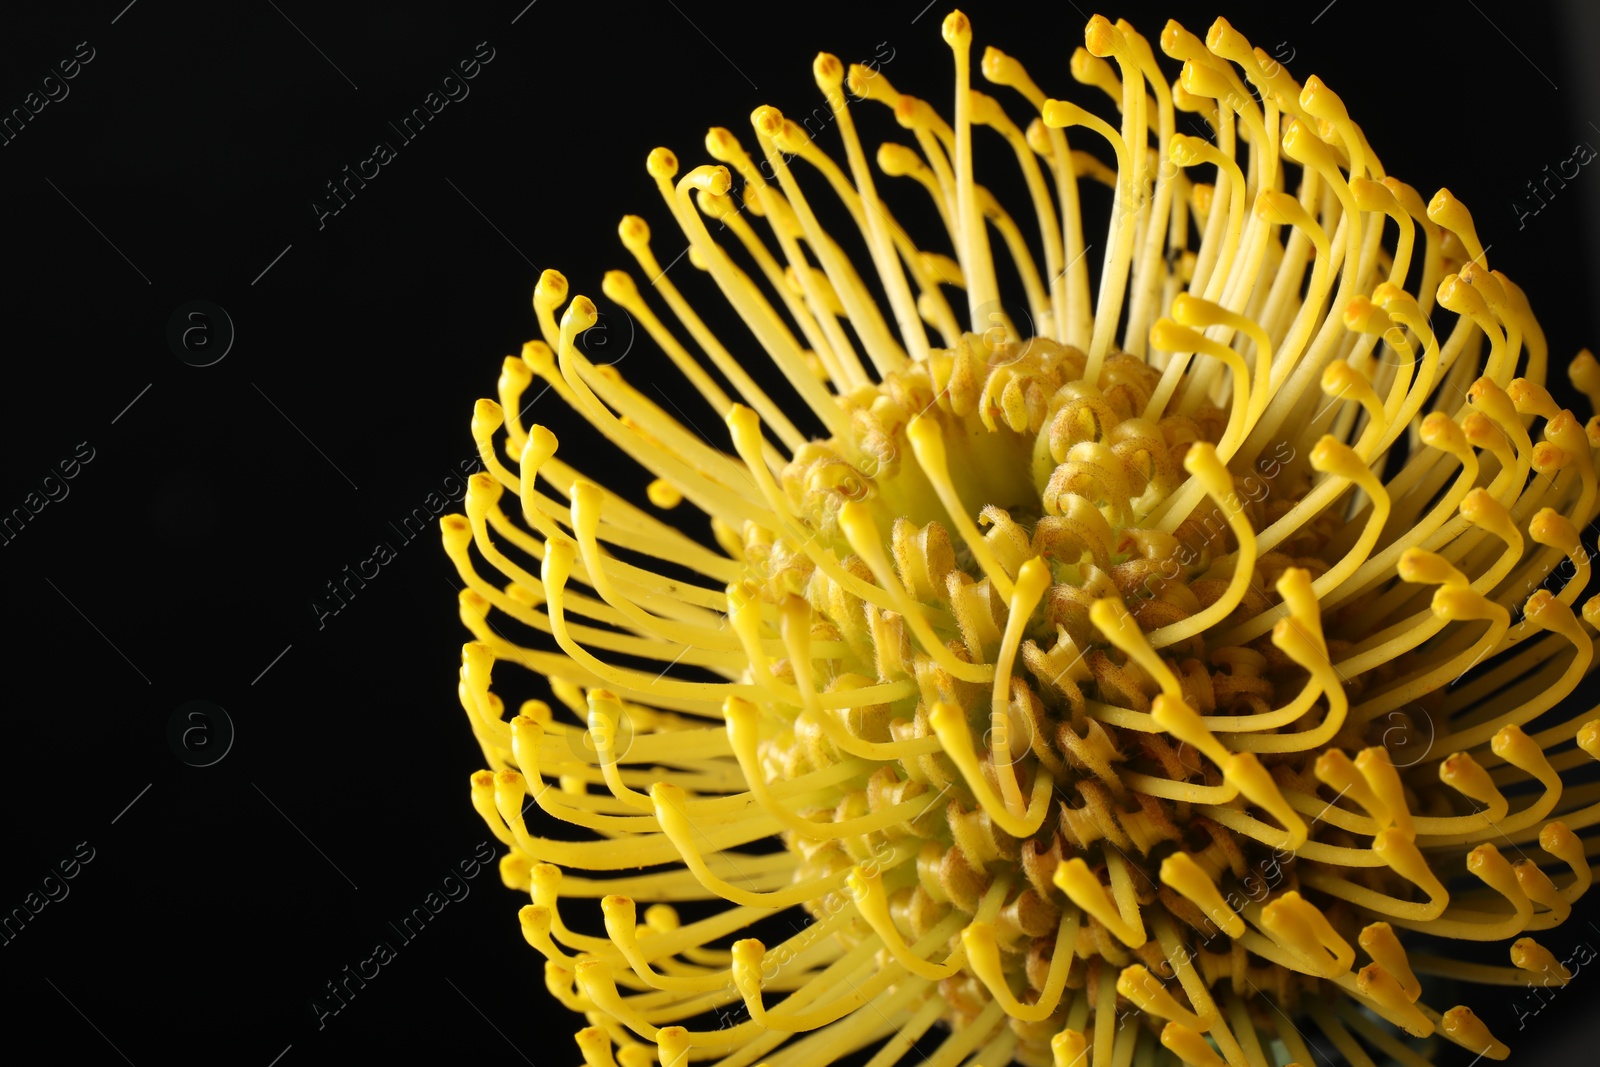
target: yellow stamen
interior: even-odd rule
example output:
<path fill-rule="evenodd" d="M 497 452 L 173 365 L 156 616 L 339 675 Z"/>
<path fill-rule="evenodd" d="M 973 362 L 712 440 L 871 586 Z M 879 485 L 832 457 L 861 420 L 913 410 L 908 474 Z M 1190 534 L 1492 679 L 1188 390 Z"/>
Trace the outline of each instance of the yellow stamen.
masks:
<path fill-rule="evenodd" d="M 590 1023 L 576 1038 L 586 1067 L 792 1067 L 857 1060 L 889 1067 L 924 1046 L 929 1064 L 1258 1067 L 1323 1058 L 1323 1041 L 1351 1064 L 1426 1062 L 1404 1039 L 1437 1031 L 1485 1058 L 1507 1052 L 1469 1012 L 1424 1004 L 1418 974 L 1500 986 L 1560 987 L 1572 975 L 1541 942 L 1592 885 L 1600 786 L 1583 777 L 1600 752 L 1598 713 L 1561 709 L 1594 667 L 1600 610 L 1583 533 L 1600 513 L 1600 421 L 1568 411 L 1528 295 L 1488 264 L 1471 214 L 1447 189 L 1428 199 L 1384 170 L 1367 135 L 1323 78 L 1298 81 L 1224 19 L 1199 38 L 1174 22 L 1156 40 L 1097 16 L 1056 79 L 1074 99 L 1050 99 L 1015 59 L 985 48 L 981 72 L 1022 99 L 989 97 L 972 86 L 976 28 L 958 11 L 941 22 L 955 77 L 948 105 L 898 92 L 880 67 L 817 54 L 810 73 L 827 104 L 806 114 L 756 107 L 748 134 L 711 127 L 702 164 L 656 148 L 645 163 L 690 265 L 657 256 L 646 221 L 627 215 L 616 231 L 650 286 L 617 269 L 599 284 L 724 424 L 708 437 L 648 364 L 591 359 L 600 310 L 557 270 L 541 272 L 532 297 L 534 333 L 471 415 L 481 468 L 440 528 L 466 630 L 456 695 L 484 758 L 470 800 L 502 847 L 501 881 L 531 898 L 517 918 L 551 995 Z M 623 494 L 563 453 L 550 427 L 522 421 L 533 388 L 570 407 L 643 472 Z M 1506 943 L 1499 965 L 1410 953 L 1411 935 Z M 996 151 L 1016 158 L 1024 201 L 984 186 Z M 1600 401 L 1600 364 L 1585 350 L 1567 368 L 1576 389 Z M 932 202 L 899 215 L 876 169 Z M 893 117 L 905 143 L 876 145 L 871 123 Z M 1108 143 L 1091 154 L 1067 139 L 1077 126 Z M 521 667 L 550 683 L 528 695 L 509 673 Z M 700 305 L 714 287 L 733 314 Z"/>

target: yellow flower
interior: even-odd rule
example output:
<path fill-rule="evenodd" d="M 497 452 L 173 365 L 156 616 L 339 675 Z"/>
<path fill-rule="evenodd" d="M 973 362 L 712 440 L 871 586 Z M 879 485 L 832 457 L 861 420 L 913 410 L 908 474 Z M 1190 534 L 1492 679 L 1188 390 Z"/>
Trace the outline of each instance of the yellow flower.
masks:
<path fill-rule="evenodd" d="M 485 468 L 442 534 L 464 584 L 461 699 L 490 768 L 472 776 L 472 801 L 505 848 L 504 881 L 533 895 L 519 917 L 555 997 L 590 1021 L 577 1037 L 586 1064 L 824 1065 L 861 1050 L 890 1065 L 922 1040 L 931 1064 L 1313 1063 L 1307 1041 L 1423 1063 L 1396 1034 L 1447 1039 L 1493 1059 L 1508 1051 L 1469 1010 L 1420 1000 L 1427 975 L 1509 986 L 1563 984 L 1571 970 L 1531 936 L 1562 923 L 1592 879 L 1580 830 L 1600 821 L 1593 785 L 1564 790 L 1563 775 L 1600 756 L 1600 720 L 1549 714 L 1591 668 L 1600 600 L 1575 606 L 1592 566 L 1578 533 L 1596 514 L 1597 421 L 1583 425 L 1544 390 L 1548 347 L 1521 289 L 1489 265 L 1466 208 L 1445 189 L 1428 200 L 1384 169 L 1336 94 L 1316 77 L 1304 84 L 1220 19 L 1203 40 L 1169 22 L 1156 48 L 1130 26 L 1095 17 L 1071 63 L 1080 103 L 1049 99 L 1017 62 L 990 48 L 977 67 L 999 96 L 977 91 L 969 21 L 957 12 L 943 22 L 956 73 L 953 116 L 895 90 L 883 71 L 816 58 L 832 155 L 772 107 L 755 110 L 750 134 L 712 129 L 703 166 L 657 148 L 647 164 L 669 212 L 750 336 L 714 335 L 662 269 L 643 219 L 625 217 L 619 233 L 655 292 L 616 270 L 601 285 L 727 423 L 713 442 L 639 386 L 665 365 L 596 366 L 577 343 L 598 310 L 550 270 L 533 293 L 540 328 L 471 423 Z M 558 455 L 556 434 L 518 416 L 535 377 L 651 474 L 647 505 L 615 494 Z M 1509 943 L 1506 967 L 1407 953 L 1412 934 Z M 528 699 L 511 718 L 490 677 L 499 663 L 546 677 L 558 707 Z M 919 184 L 946 231 L 912 234 L 879 192 Z M 889 107 L 909 141 L 878 148 L 875 173 L 855 128 L 858 109 Z M 973 176 L 1018 166 L 1031 203 L 1002 206 Z M 655 513 L 683 506 L 708 516 L 714 549 Z M 1112 191 L 1104 237 L 1078 202 L 1096 184 Z M 1594 403 L 1600 366 L 1583 351 L 1568 372 Z"/>

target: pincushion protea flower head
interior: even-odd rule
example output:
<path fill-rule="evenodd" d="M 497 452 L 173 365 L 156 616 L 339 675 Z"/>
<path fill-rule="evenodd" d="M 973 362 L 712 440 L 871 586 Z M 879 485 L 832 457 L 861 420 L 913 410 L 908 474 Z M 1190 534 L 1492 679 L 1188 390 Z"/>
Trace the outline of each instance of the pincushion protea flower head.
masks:
<path fill-rule="evenodd" d="M 727 424 L 713 443 L 577 345 L 597 307 L 546 271 L 533 294 L 540 330 L 472 418 L 484 466 L 442 536 L 464 582 L 461 699 L 490 768 L 472 776 L 472 801 L 506 849 L 503 878 L 533 896 L 520 921 L 555 997 L 589 1020 L 576 1039 L 586 1064 L 824 1065 L 854 1053 L 891 1065 L 920 1041 L 930 1064 L 1311 1064 L 1307 1035 L 1319 1032 L 1353 1064 L 1374 1054 L 1417 1065 L 1440 1038 L 1492 1059 L 1508 1051 L 1468 1009 L 1421 999 L 1428 975 L 1500 985 L 1562 985 L 1569 972 L 1535 936 L 1565 920 L 1592 877 L 1579 831 L 1600 820 L 1594 786 L 1563 789 L 1563 774 L 1600 755 L 1600 720 L 1548 714 L 1590 669 L 1600 600 L 1576 606 L 1591 569 L 1578 532 L 1596 513 L 1597 425 L 1558 407 L 1544 387 L 1548 346 L 1522 290 L 1489 265 L 1466 208 L 1444 189 L 1429 200 L 1392 175 L 1327 84 L 1300 83 L 1221 19 L 1203 39 L 1169 22 L 1157 47 L 1126 25 L 1095 17 L 1070 65 L 1081 103 L 1048 98 L 1018 62 L 991 48 L 977 61 L 968 19 L 956 12 L 942 26 L 956 71 L 953 116 L 825 53 L 813 66 L 842 159 L 772 107 L 756 109 L 747 134 L 712 129 L 703 166 L 656 149 L 647 165 L 671 216 L 749 334 L 716 336 L 660 267 L 644 220 L 626 217 L 619 232 L 655 293 L 615 271 L 602 284 Z M 652 474 L 648 503 L 623 499 L 560 458 L 555 433 L 517 414 L 535 377 Z M 530 699 L 510 718 L 490 679 L 499 663 L 546 676 L 558 707 Z M 1414 933 L 1505 944 L 1502 966 L 1408 951 Z M 1020 169 L 1031 203 L 1003 205 L 973 178 L 978 151 Z M 909 233 L 879 190 L 894 183 L 931 198 L 945 232 Z M 859 109 L 887 106 L 910 142 L 881 146 L 874 170 L 855 126 Z M 1114 196 L 1103 238 L 1080 213 L 1080 190 L 1101 182 Z M 1569 374 L 1593 402 L 1600 368 L 1585 351 Z M 715 549 L 683 531 L 689 507 L 708 516 Z M 528 799 L 571 833 L 528 825 Z M 850 234 L 822 229 L 822 205 L 854 223 Z M 1003 300 L 998 275 L 1020 276 L 1022 301 Z M 1004 100 L 972 87 L 978 69 Z M 778 372 L 757 376 L 758 347 Z"/>

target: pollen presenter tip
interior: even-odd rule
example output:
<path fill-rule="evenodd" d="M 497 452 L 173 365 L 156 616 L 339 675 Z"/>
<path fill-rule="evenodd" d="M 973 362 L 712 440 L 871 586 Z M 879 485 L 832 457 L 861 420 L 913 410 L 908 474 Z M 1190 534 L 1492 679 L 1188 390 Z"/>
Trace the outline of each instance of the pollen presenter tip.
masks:
<path fill-rule="evenodd" d="M 925 55 L 952 70 L 953 99 L 936 103 L 896 91 L 882 71 L 821 52 L 791 98 L 709 131 L 702 163 L 657 147 L 645 161 L 661 224 L 684 236 L 689 267 L 662 266 L 642 216 L 621 217 L 619 268 L 597 285 L 660 349 L 620 367 L 591 363 L 580 340 L 602 312 L 558 271 L 543 272 L 532 296 L 538 332 L 470 415 L 483 467 L 440 535 L 462 582 L 459 699 L 484 756 L 469 799 L 503 848 L 502 880 L 530 898 L 515 920 L 554 997 L 572 1009 L 583 1063 L 803 1067 L 841 1062 L 1065 1066 L 1311 1064 L 1332 1047 L 1353 1063 L 1426 1061 L 1412 1038 L 1497 1060 L 1513 1054 L 1467 1006 L 1438 1001 L 1443 988 L 1480 1003 L 1497 986 L 1562 986 L 1577 970 L 1547 945 L 1593 881 L 1585 835 L 1600 813 L 1584 768 L 1600 755 L 1600 717 L 1567 701 L 1592 669 L 1599 607 L 1583 532 L 1600 511 L 1600 421 L 1562 408 L 1544 384 L 1551 353 L 1523 291 L 1489 264 L 1470 211 L 1446 189 L 1429 197 L 1384 171 L 1373 146 L 1416 131 L 1363 130 L 1322 77 L 1300 82 L 1222 19 L 1202 37 L 1171 21 L 1156 39 L 1096 15 L 1063 69 L 1030 72 L 954 11 Z M 559 444 L 580 419 L 643 471 L 638 478 L 602 478 L 613 459 Z M 1600 400 L 1600 366 L 1586 349 L 1564 362 L 1577 392 Z M 729 305 L 706 317 L 676 284 L 699 270 Z M 572 414 L 525 429 L 517 413 L 548 389 Z M 655 377 L 671 373 L 700 401 L 661 405 Z M 1017 199 L 977 183 L 1015 167 Z M 544 699 L 513 700 L 526 671 L 543 679 Z M 1494 964 L 1449 947 L 1495 941 Z"/>

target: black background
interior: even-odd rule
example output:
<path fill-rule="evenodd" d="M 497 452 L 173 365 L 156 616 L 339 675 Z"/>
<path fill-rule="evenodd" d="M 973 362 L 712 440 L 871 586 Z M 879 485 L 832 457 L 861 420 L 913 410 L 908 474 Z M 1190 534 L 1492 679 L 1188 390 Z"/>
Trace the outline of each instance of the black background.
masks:
<path fill-rule="evenodd" d="M 369 1056 L 493 1055 L 508 1063 L 576 1063 L 575 1019 L 553 1005 L 515 919 L 520 900 L 487 870 L 321 1030 L 308 1004 L 489 836 L 468 802 L 467 777 L 482 761 L 456 701 L 456 579 L 433 533 L 403 546 L 390 529 L 474 453 L 467 427 L 474 399 L 493 395 L 501 359 L 537 333 L 528 300 L 539 270 L 555 266 L 596 299 L 603 270 L 634 267 L 614 231 L 625 211 L 651 219 L 663 263 L 682 249 L 643 166 L 648 149 L 663 143 L 695 166 L 708 124 L 742 132 L 756 104 L 806 111 L 818 102 L 809 63 L 819 48 L 853 63 L 894 52 L 882 71 L 897 87 L 946 105 L 950 62 L 938 28 L 946 9 L 909 2 L 715 5 L 702 2 L 313 5 L 294 0 L 227 5 L 116 0 L 0 14 L 0 107 L 8 111 L 85 40 L 95 57 L 0 154 L 5 324 L 0 509 L 16 507 L 83 441 L 95 451 L 69 488 L 0 549 L 8 628 L 1 909 L 8 911 L 82 841 L 96 857 L 0 954 L 10 1040 L 68 1062 L 306 1064 Z M 1600 145 L 1593 17 L 1540 3 L 1405 5 L 1339 0 L 1229 12 L 1233 24 L 1303 79 L 1317 71 L 1343 98 L 1390 170 L 1428 194 L 1446 184 L 1473 209 L 1492 264 L 1523 284 L 1549 332 L 1555 368 L 1596 337 L 1597 178 L 1589 167 L 1521 230 L 1511 202 L 1582 141 Z M 1090 99 L 1065 68 L 1090 8 L 970 4 L 976 39 L 1022 57 L 1048 94 Z M 1525 991 L 1476 989 L 1468 1000 L 1528 1063 L 1556 1041 L 1594 1035 L 1585 973 L 1519 1035 L 1510 1007 Z M 179 704 L 200 698 L 224 707 L 237 733 L 227 756 L 211 767 L 185 766 L 167 746 L 166 723 Z M 170 315 L 197 298 L 225 307 L 237 334 L 226 357 L 208 368 L 186 365 L 165 340 Z M 385 124 L 413 108 L 482 41 L 495 57 L 414 142 L 402 146 Z M 322 626 L 310 603 L 381 540 L 399 555 Z M 311 202 L 384 139 L 398 156 L 320 228 Z M 620 318 L 604 339 L 623 372 L 651 382 L 665 361 Z M 1113 8 L 1154 39 L 1170 14 L 1203 35 L 1215 7 L 1140 3 Z M 549 396 L 531 412 L 579 450 L 591 445 Z M 1560 956 L 1597 933 L 1577 923 L 1542 938 Z M 621 486 L 631 477 L 600 453 L 572 461 Z M 900 133 L 876 107 L 868 143 Z"/>

